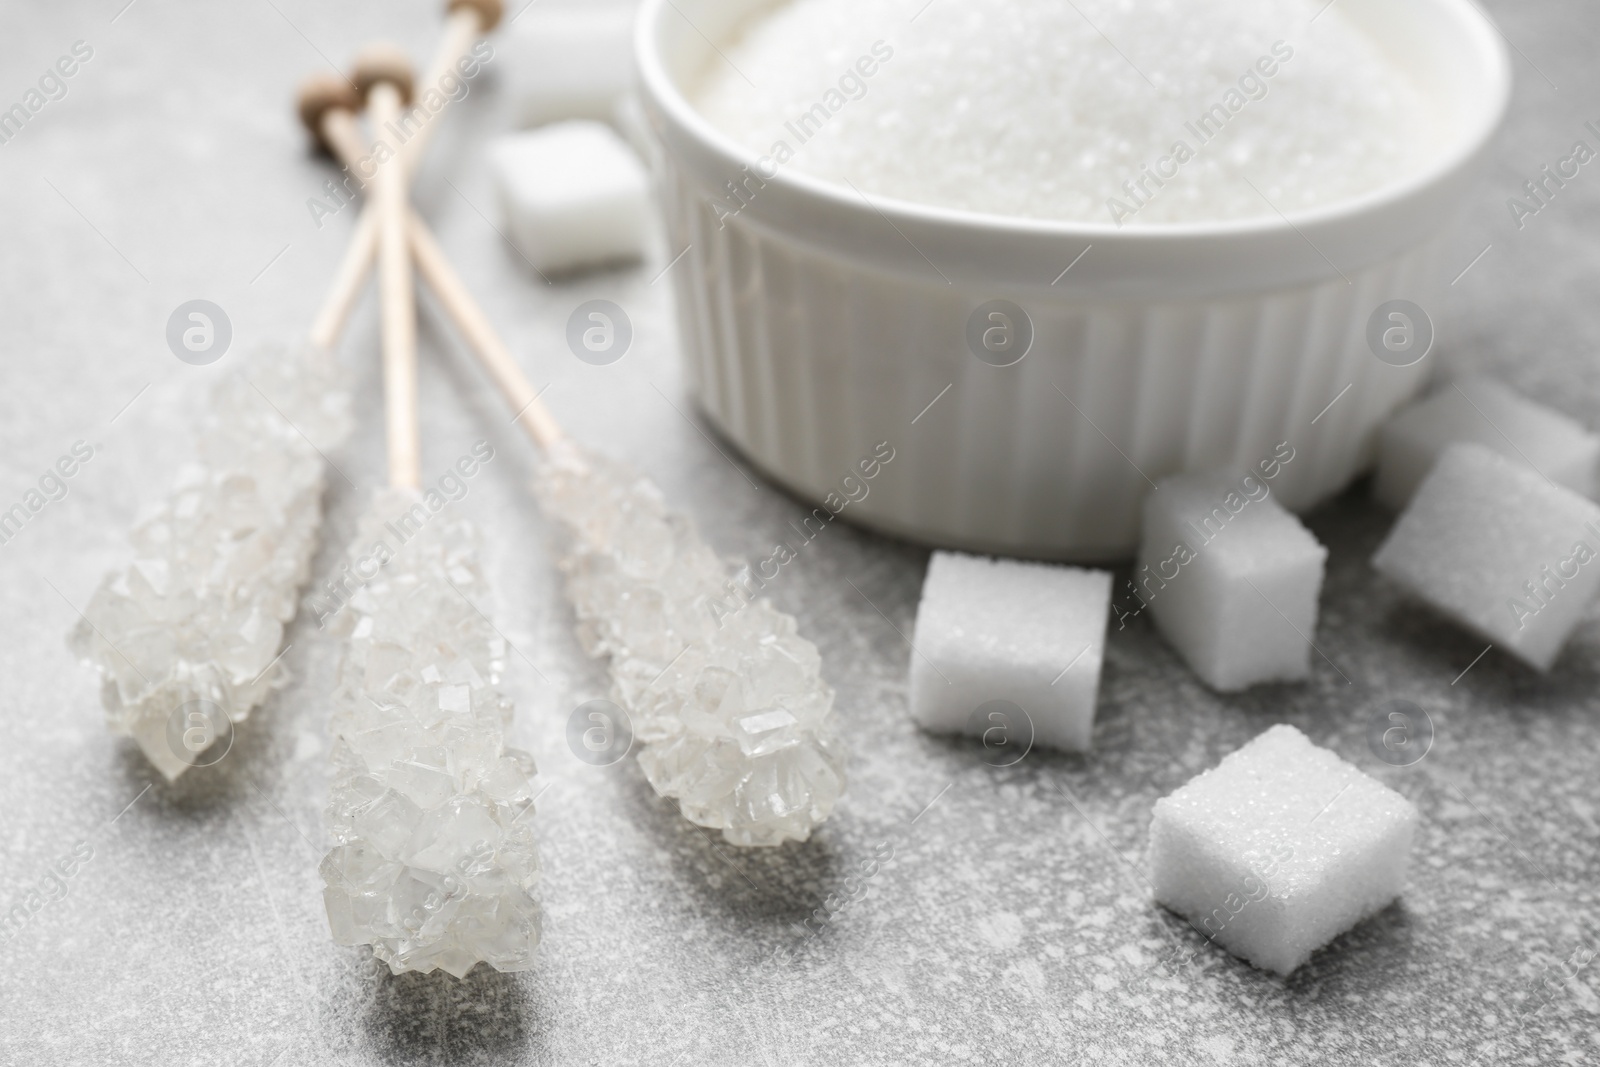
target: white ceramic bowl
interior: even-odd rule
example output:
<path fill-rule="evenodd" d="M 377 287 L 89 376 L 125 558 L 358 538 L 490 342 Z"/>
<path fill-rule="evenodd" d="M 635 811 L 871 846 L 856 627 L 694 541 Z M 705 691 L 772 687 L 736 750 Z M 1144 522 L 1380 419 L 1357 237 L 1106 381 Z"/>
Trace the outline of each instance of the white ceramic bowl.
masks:
<path fill-rule="evenodd" d="M 691 386 L 708 418 L 767 474 L 806 499 L 822 502 L 884 441 L 895 457 L 842 516 L 923 543 L 1046 558 L 1112 560 L 1131 556 L 1137 544 L 1140 502 L 1154 479 L 1179 470 L 1253 467 L 1286 441 L 1296 454 L 1273 486 L 1283 503 L 1302 511 L 1341 489 L 1370 463 L 1375 428 L 1422 385 L 1434 359 L 1399 368 L 1376 358 L 1367 341 L 1368 321 L 1381 303 L 1407 298 L 1437 318 L 1448 267 L 1440 261 L 1442 238 L 1510 94 L 1510 66 L 1499 32 L 1469 0 L 1341 0 L 1344 14 L 1370 29 L 1415 75 L 1448 124 L 1447 145 L 1425 170 L 1366 196 L 1280 219 L 1127 228 L 985 215 L 872 196 L 785 167 L 735 216 L 714 207 L 753 158 L 696 112 L 682 90 L 737 25 L 773 0 L 644 0 L 635 36 L 644 113 L 660 144 L 660 183 L 670 238 L 682 344 Z M 993 299 L 1013 302 L 1031 319 L 1034 343 L 1021 362 L 1002 368 L 978 360 L 967 343 L 969 317 Z"/>

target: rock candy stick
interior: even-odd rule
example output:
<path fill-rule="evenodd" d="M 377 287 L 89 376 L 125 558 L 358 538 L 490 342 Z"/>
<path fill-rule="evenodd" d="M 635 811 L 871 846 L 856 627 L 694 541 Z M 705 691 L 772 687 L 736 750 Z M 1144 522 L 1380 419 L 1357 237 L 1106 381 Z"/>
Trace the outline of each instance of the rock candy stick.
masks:
<path fill-rule="evenodd" d="M 544 456 L 534 489 L 547 513 L 565 527 L 571 546 L 563 565 L 582 640 L 591 654 L 609 656 L 614 696 L 633 716 L 641 766 L 659 794 L 677 799 L 685 818 L 720 831 L 735 845 L 769 845 L 806 838 L 831 812 L 844 787 L 845 754 L 833 708 L 833 692 L 821 679 L 817 649 L 797 633 L 795 620 L 760 600 L 731 616 L 715 617 L 709 605 L 727 596 L 730 577 L 685 517 L 668 511 L 658 488 L 636 473 L 588 453 L 563 436 L 522 372 L 425 227 L 413 217 L 410 241 L 419 272 L 462 332 Z"/>
<path fill-rule="evenodd" d="M 348 384 L 330 356 L 374 261 L 377 243 L 376 212 L 367 210 L 359 224 L 305 344 L 261 353 L 218 385 L 199 429 L 198 460 L 184 468 L 168 500 L 138 521 L 132 533 L 135 561 L 104 579 L 68 639 L 73 650 L 100 672 L 109 728 L 132 738 L 170 781 L 198 763 L 216 762 L 231 743 L 232 728 L 289 678 L 279 659 L 284 625 L 295 615 L 297 591 L 307 578 L 320 526 L 325 454 L 348 434 Z M 425 85 L 434 85 L 501 15 L 500 0 L 448 0 L 445 32 Z M 301 100 L 301 115 L 315 129 L 317 113 L 332 105 L 325 81 Z M 414 168 L 436 124 L 428 123 L 404 146 L 406 165 Z M 333 84 L 334 99 L 348 91 L 341 79 Z"/>
<path fill-rule="evenodd" d="M 531 967 L 540 934 L 537 851 L 530 823 L 532 758 L 504 745 L 513 706 L 497 689 L 506 643 L 468 597 L 483 590 L 475 531 L 466 521 L 435 516 L 418 490 L 414 307 L 405 230 L 404 164 L 398 157 L 380 165 L 373 182 L 380 234 L 390 487 L 377 494 L 352 543 L 351 556 L 376 563 L 355 573 L 364 580 L 333 620 L 344 645 L 329 725 L 335 741 L 327 825 L 334 844 L 320 867 L 332 938 L 342 945 L 368 944 L 393 972 L 444 970 L 460 978 L 481 961 L 506 972 Z M 355 78 L 368 88 L 375 128 L 391 120 L 407 70 L 398 57 L 367 55 Z M 352 110 L 335 108 L 321 119 L 321 131 L 345 155 L 359 151 Z"/>
<path fill-rule="evenodd" d="M 68 638 L 71 649 L 100 672 L 108 725 L 115 734 L 131 736 L 168 781 L 193 766 L 214 763 L 228 751 L 234 726 L 288 679 L 281 657 L 284 626 L 296 614 L 298 591 L 308 577 L 322 519 L 321 502 L 326 472 L 325 452 L 337 446 L 349 430 L 346 376 L 327 352 L 311 344 L 265 352 L 228 374 L 215 388 L 199 428 L 196 460 L 183 468 L 169 497 L 132 527 L 133 562 L 103 579 Z"/>

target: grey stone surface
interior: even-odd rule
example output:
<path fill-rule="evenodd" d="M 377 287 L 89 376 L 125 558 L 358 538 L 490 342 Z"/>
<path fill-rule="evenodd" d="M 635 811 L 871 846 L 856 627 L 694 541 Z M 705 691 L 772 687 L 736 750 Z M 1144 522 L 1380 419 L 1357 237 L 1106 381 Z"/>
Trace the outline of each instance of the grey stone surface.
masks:
<path fill-rule="evenodd" d="M 576 647 L 528 483 L 529 453 L 459 344 L 429 312 L 423 336 L 424 469 L 434 477 L 482 435 L 498 450 L 458 507 L 482 523 L 496 596 L 484 605 L 517 649 L 505 687 L 520 709 L 513 740 L 538 758 L 547 937 L 533 972 L 391 977 L 328 938 L 318 876 L 333 647 L 303 613 L 285 658 L 298 680 L 243 724 L 227 760 L 165 786 L 129 743 L 108 737 L 89 674 L 71 661 L 63 637 L 103 571 L 129 557 L 124 535 L 138 507 L 161 496 L 188 450 L 203 385 L 230 365 L 188 366 L 166 348 L 165 320 L 181 302 L 204 297 L 228 310 L 238 347 L 302 334 L 349 231 L 348 215 L 314 226 L 305 205 L 331 171 L 308 153 L 289 106 L 296 79 L 382 35 L 425 55 L 437 27 L 433 0 L 352 3 L 101 0 L 43 5 L 10 0 L 0 7 L 0 104 L 8 105 L 80 38 L 95 55 L 0 154 L 0 507 L 19 499 L 80 438 L 97 453 L 0 553 L 0 905 L 39 903 L 0 948 L 0 1060 L 7 1063 L 296 1064 L 351 1063 L 858 1064 L 954 1063 L 1569 1064 L 1600 1062 L 1600 964 L 1566 981 L 1561 962 L 1598 948 L 1600 629 L 1586 625 L 1548 678 L 1535 675 L 1404 603 L 1366 565 L 1390 520 L 1358 490 L 1309 518 L 1332 552 L 1313 680 L 1220 699 L 1200 687 L 1142 618 L 1110 637 L 1094 754 L 988 767 L 971 744 L 921 735 L 905 713 L 906 642 L 927 553 L 840 526 L 807 545 L 770 591 L 819 646 L 855 750 L 850 788 L 832 821 L 806 846 L 736 852 L 696 831 L 650 791 L 632 760 L 596 768 L 567 749 L 567 716 L 606 683 Z M 1141 869 L 1152 802 L 1277 721 L 1290 722 L 1416 801 L 1423 818 L 1406 896 L 1282 982 L 1224 956 L 1152 903 Z M 451 121 L 419 182 L 417 201 L 559 415 L 578 436 L 649 472 L 727 556 L 763 559 L 801 508 L 735 465 L 691 419 L 678 376 L 663 254 L 641 267 L 544 286 L 495 233 L 482 146 L 509 111 L 490 73 Z M 1600 179 L 1588 166 L 1519 232 L 1504 201 L 1600 118 L 1599 10 L 1577 2 L 1490 3 L 1520 53 L 1515 109 L 1462 221 L 1457 270 L 1493 246 L 1452 288 L 1441 322 L 1440 358 L 1491 371 L 1592 426 L 1600 421 L 1600 255 L 1594 250 Z M 355 437 L 337 454 L 320 575 L 330 572 L 382 467 L 374 311 L 365 305 L 341 350 L 370 406 Z M 571 309 L 595 297 L 621 304 L 636 327 L 632 351 L 607 368 L 579 363 L 562 340 Z M 1420 764 L 1389 768 L 1366 748 L 1371 711 L 1401 697 L 1429 711 L 1437 739 Z M 813 938 L 796 931 L 866 861 L 891 855 Z M 1158 961 L 1175 948 L 1196 956 L 1170 976 Z M 915 449 L 912 426 L 884 434 Z"/>

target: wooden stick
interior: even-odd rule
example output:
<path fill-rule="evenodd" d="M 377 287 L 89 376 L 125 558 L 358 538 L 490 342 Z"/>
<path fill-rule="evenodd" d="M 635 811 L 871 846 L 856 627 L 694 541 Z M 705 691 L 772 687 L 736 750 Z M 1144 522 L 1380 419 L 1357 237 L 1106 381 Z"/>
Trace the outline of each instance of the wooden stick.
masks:
<path fill-rule="evenodd" d="M 334 281 L 309 331 L 309 338 L 312 344 L 325 351 L 332 351 L 349 318 L 372 266 L 377 242 L 377 215 L 375 211 L 363 210 L 356 229 L 337 270 Z"/>
<path fill-rule="evenodd" d="M 562 439 L 563 433 L 481 308 L 461 280 L 424 221 L 412 209 L 407 212 L 407 234 L 416 267 L 505 398 L 525 432 L 542 449 Z M 354 113 L 345 108 L 328 108 L 320 117 L 319 136 L 353 172 L 357 171 L 364 147 Z"/>
<path fill-rule="evenodd" d="M 323 348 L 332 348 L 355 304 L 376 257 L 379 230 L 376 204 L 366 203 L 335 277 L 335 282 L 311 326 L 311 341 Z M 442 38 L 422 82 L 424 88 L 435 88 L 469 51 L 475 40 L 494 29 L 503 14 L 502 0 L 446 0 L 447 15 Z M 359 108 L 359 98 L 346 102 L 345 95 L 356 96 L 342 79 L 317 79 L 310 79 L 300 95 L 300 114 L 306 126 L 334 155 L 339 156 L 321 132 L 321 116 L 333 108 L 347 105 L 351 113 Z M 408 175 L 415 170 L 439 123 L 437 114 L 400 147 Z M 353 161 L 365 155 L 365 149 L 342 161 L 354 175 Z"/>
<path fill-rule="evenodd" d="M 477 39 L 490 33 L 500 20 L 503 10 L 500 0 L 449 0 L 443 36 L 430 65 L 426 68 L 420 85 L 422 90 L 436 89 L 447 75 L 455 71 L 458 61 L 467 55 Z M 433 120 L 422 124 L 414 135 L 403 146 L 408 171 L 416 168 L 439 123 L 437 114 Z"/>
<path fill-rule="evenodd" d="M 328 293 L 309 331 L 311 343 L 326 351 L 331 350 L 347 321 L 370 269 L 376 247 L 377 216 L 375 212 L 363 211 L 356 235 L 347 248 Z M 329 114 L 351 114 L 361 106 L 361 96 L 353 84 L 344 78 L 329 75 L 311 77 L 301 85 L 296 105 L 302 121 L 324 147 L 331 152 L 335 151 L 323 129 L 323 118 Z M 361 135 L 351 127 L 357 144 Z"/>
<path fill-rule="evenodd" d="M 518 422 L 537 446 L 547 449 L 562 439 L 562 431 L 481 309 L 464 285 L 422 220 L 413 213 L 409 219 L 408 230 L 412 254 L 421 275 L 474 351 L 512 409 Z"/>
<path fill-rule="evenodd" d="M 375 166 L 371 204 L 378 211 L 378 260 L 389 483 L 395 488 L 418 489 L 421 484 L 420 440 L 418 423 L 415 298 L 407 232 L 407 177 L 402 153 L 391 148 L 386 156 L 380 139 L 370 160 Z M 356 62 L 355 83 L 366 97 L 375 130 L 396 122 L 411 93 L 410 69 L 401 52 L 371 48 Z"/>

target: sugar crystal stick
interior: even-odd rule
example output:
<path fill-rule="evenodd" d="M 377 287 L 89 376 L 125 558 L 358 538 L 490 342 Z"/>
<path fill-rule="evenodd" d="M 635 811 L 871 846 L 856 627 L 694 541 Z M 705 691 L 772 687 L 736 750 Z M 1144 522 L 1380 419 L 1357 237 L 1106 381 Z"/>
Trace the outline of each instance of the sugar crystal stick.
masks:
<path fill-rule="evenodd" d="M 586 649 L 610 659 L 614 695 L 632 715 L 641 766 L 658 794 L 677 799 L 686 819 L 721 831 L 730 843 L 752 846 L 804 840 L 831 812 L 844 787 L 845 751 L 815 646 L 798 634 L 795 620 L 761 601 L 719 620 L 708 605 L 725 597 L 730 577 L 686 517 L 668 510 L 661 492 L 648 479 L 586 451 L 565 437 L 423 223 L 412 213 L 408 226 L 417 267 L 544 456 L 534 489 L 547 513 L 567 529 L 571 550 L 562 565 Z"/>
<path fill-rule="evenodd" d="M 413 255 L 421 273 L 487 369 L 531 439 L 544 450 L 534 489 L 545 511 L 566 529 L 570 548 L 562 564 L 585 649 L 610 660 L 614 696 L 632 716 L 641 767 L 658 794 L 677 799 L 684 816 L 696 824 L 720 830 L 730 843 L 752 847 L 805 839 L 828 817 L 844 788 L 845 749 L 815 646 L 798 634 L 795 620 L 761 600 L 719 620 L 708 605 L 725 597 L 730 578 L 686 517 L 668 510 L 662 493 L 649 479 L 586 451 L 563 436 L 509 352 L 420 221 L 413 216 L 410 229 Z"/>
<path fill-rule="evenodd" d="M 99 671 L 109 729 L 134 741 L 169 781 L 193 766 L 214 763 L 228 751 L 233 727 L 289 679 L 282 661 L 283 627 L 296 613 L 298 591 L 308 577 L 320 527 L 327 454 L 349 433 L 347 376 L 330 355 L 360 292 L 372 251 L 353 241 L 304 343 L 270 347 L 230 373 L 216 386 L 198 431 L 197 459 L 183 468 L 168 499 L 135 524 L 131 536 L 135 557 L 130 566 L 105 577 L 68 638 L 73 651 Z"/>
<path fill-rule="evenodd" d="M 399 156 L 379 165 L 372 186 L 378 211 L 390 487 L 376 495 L 350 550 L 377 565 L 334 620 L 333 630 L 345 640 L 329 722 L 335 746 L 327 822 L 334 845 L 321 864 L 325 904 L 334 941 L 345 945 L 368 944 L 393 972 L 442 970 L 461 978 L 481 961 L 506 972 L 531 967 L 540 933 L 537 851 L 531 825 L 533 761 L 504 743 L 513 708 L 497 687 L 506 647 L 504 640 L 469 598 L 484 591 L 475 532 L 467 521 L 441 515 L 418 490 L 414 306 L 407 245 L 404 162 Z M 393 119 L 409 77 L 401 56 L 368 53 L 357 67 L 357 82 L 367 89 L 375 127 Z M 357 150 L 351 110 L 335 107 L 319 125 L 345 154 Z"/>
<path fill-rule="evenodd" d="M 316 546 L 326 454 L 348 434 L 347 379 L 328 354 L 340 336 L 374 258 L 377 242 L 376 213 L 365 212 L 309 334 L 309 343 L 264 352 L 219 383 L 199 430 L 198 461 L 185 467 L 167 501 L 137 522 L 132 534 L 136 560 L 126 569 L 106 577 L 68 638 L 73 651 L 99 670 L 110 730 L 133 737 L 164 777 L 173 780 L 190 767 L 217 761 L 231 743 L 232 727 L 289 679 L 280 654 L 284 624 L 291 619 Z M 500 18 L 500 0 L 448 0 L 444 37 L 426 84 L 434 85 L 455 65 L 476 36 L 491 29 Z M 345 82 L 321 83 L 302 102 L 302 116 L 315 128 L 315 113 L 346 92 Z M 403 148 L 407 167 L 414 167 L 436 124 L 424 124 Z"/>
<path fill-rule="evenodd" d="M 133 562 L 103 579 L 68 638 L 71 649 L 99 671 L 108 725 L 115 734 L 131 736 L 169 782 L 194 765 L 209 765 L 226 754 L 233 728 L 289 678 L 281 659 L 284 625 L 296 614 L 299 589 L 308 577 L 322 519 L 321 502 L 327 468 L 322 453 L 336 446 L 348 431 L 346 379 L 328 352 L 312 343 L 263 352 L 219 381 L 198 430 L 197 457 L 183 468 L 169 497 L 132 527 Z"/>

